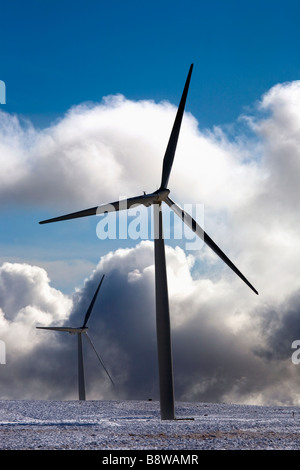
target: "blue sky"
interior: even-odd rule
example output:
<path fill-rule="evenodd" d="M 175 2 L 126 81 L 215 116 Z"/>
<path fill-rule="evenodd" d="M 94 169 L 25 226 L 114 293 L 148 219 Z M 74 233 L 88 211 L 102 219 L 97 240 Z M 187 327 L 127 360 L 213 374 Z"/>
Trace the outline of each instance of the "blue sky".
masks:
<path fill-rule="evenodd" d="M 89 100 L 96 101 L 109 94 L 122 93 L 130 99 L 167 99 L 176 104 L 190 62 L 195 62 L 195 72 L 191 85 L 191 97 L 187 105 L 199 121 L 201 127 L 210 126 L 231 122 L 237 118 L 244 108 L 249 106 L 276 83 L 297 79 L 299 75 L 299 1 L 266 0 L 262 1 L 215 0 L 210 2 L 188 0 L 184 2 L 176 0 L 150 1 L 131 0 L 127 1 L 27 1 L 1 2 L 1 78 L 7 83 L 7 99 L 6 110 L 30 117 L 38 125 L 42 125 L 65 112 L 73 105 Z"/>
<path fill-rule="evenodd" d="M 127 315 L 138 315 L 138 300 L 151 311 L 153 271 L 151 246 L 132 239 L 100 240 L 97 235 L 98 219 L 94 217 L 40 226 L 41 220 L 157 189 L 163 156 L 190 64 L 194 66 L 183 122 L 170 182 L 171 196 L 177 202 L 205 205 L 205 229 L 261 293 L 258 299 L 205 249 L 190 252 L 181 241 L 169 241 L 170 295 L 175 332 L 179 345 L 175 353 L 184 376 L 186 368 L 184 338 L 191 344 L 189 376 L 196 378 L 191 387 L 188 376 L 181 381 L 181 398 L 208 399 L 210 390 L 202 392 L 192 365 L 199 354 L 197 332 L 215 360 L 209 376 L 205 364 L 200 365 L 202 375 L 207 372 L 206 383 L 214 383 L 215 372 L 220 365 L 212 345 L 220 340 L 229 355 L 223 355 L 224 388 L 213 392 L 213 398 L 257 402 L 296 402 L 277 380 L 282 376 L 281 365 L 259 361 L 278 355 L 286 361 L 295 333 L 299 285 L 299 238 L 298 207 L 300 103 L 300 4 L 298 0 L 217 0 L 209 1 L 195 0 L 27 1 L 12 0 L 0 2 L 0 79 L 6 83 L 6 104 L 0 104 L 0 321 L 5 341 L 11 346 L 12 328 L 25 327 L 30 331 L 36 323 L 49 324 L 68 321 L 74 292 L 77 288 L 88 301 L 100 270 L 105 271 L 114 286 L 107 281 L 105 305 L 114 312 L 127 304 Z M 113 357 L 127 353 L 131 336 L 115 345 L 112 333 Z M 43 358 L 39 335 L 29 343 L 19 343 Z M 133 389 L 133 369 L 128 374 L 127 397 Z M 237 382 L 246 368 L 252 371 L 245 381 Z M 232 363 L 238 357 L 240 361 L 234 378 Z M 39 383 L 39 393 L 47 395 L 46 385 Z M 5 371 L 7 383 L 7 397 L 10 390 L 9 371 Z M 114 329 L 107 314 L 107 332 Z M 293 376 L 290 385 L 291 391 L 299 379 Z M 118 311 L 117 316 L 125 329 L 126 323 Z M 54 396 L 71 396 L 68 390 Z M 111 306 L 109 293 L 118 304 Z M 283 374 L 290 380 L 288 365 Z M 112 366 L 118 376 L 117 360 Z M 245 341 L 243 334 L 254 331 Z M 22 292 L 17 301 L 15 291 Z M 54 299 L 50 309 L 48 298 Z M 201 331 L 197 322 L 201 315 Z"/>
<path fill-rule="evenodd" d="M 2 23 L 0 34 L 1 53 L 0 78 L 6 82 L 6 104 L 0 106 L 2 110 L 21 119 L 29 119 L 35 127 L 43 129 L 62 117 L 73 106 L 85 102 L 100 102 L 104 96 L 121 93 L 129 100 L 167 100 L 177 106 L 190 62 L 195 64 L 186 107 L 198 121 L 200 129 L 230 125 L 237 122 L 240 115 L 252 108 L 265 92 L 277 83 L 299 79 L 299 26 L 300 7 L 298 1 L 260 1 L 242 2 L 237 0 L 199 1 L 139 1 L 135 0 L 123 1 L 14 1 L 0 3 Z M 45 217 L 43 207 L 31 207 L 20 202 L 22 209 L 12 212 L 11 201 L 3 200 L 1 204 L 5 219 L 2 242 L 4 256 L 22 251 L 25 243 L 27 254 L 32 248 L 32 239 L 42 250 L 53 245 L 53 236 L 59 231 L 61 241 L 65 228 L 47 227 L 42 234 L 35 221 Z M 82 227 L 95 222 L 75 221 L 73 226 L 86 241 L 87 233 Z M 85 246 L 91 246 L 90 239 Z"/>

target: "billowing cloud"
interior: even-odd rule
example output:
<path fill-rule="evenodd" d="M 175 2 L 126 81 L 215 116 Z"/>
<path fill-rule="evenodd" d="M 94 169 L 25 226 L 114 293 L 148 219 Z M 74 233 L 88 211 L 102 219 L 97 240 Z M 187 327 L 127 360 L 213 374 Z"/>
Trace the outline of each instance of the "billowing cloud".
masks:
<path fill-rule="evenodd" d="M 160 184 L 163 154 L 166 148 L 176 111 L 175 107 L 166 102 L 156 103 L 149 101 L 132 102 L 119 95 L 105 98 L 101 104 L 85 104 L 74 107 L 58 122 L 43 130 L 36 130 L 29 124 L 25 125 L 15 117 L 1 111 L 0 140 L 1 144 L 0 161 L 2 170 L 0 178 L 0 200 L 3 204 L 16 203 L 21 204 L 54 205 L 78 207 L 116 200 L 121 196 L 130 196 L 155 190 Z M 249 199 L 259 178 L 255 163 L 244 164 L 249 155 L 238 146 L 230 144 L 219 130 L 206 135 L 199 131 L 195 118 L 187 112 L 184 119 L 174 165 L 169 186 L 175 191 L 181 202 L 204 202 L 213 207 L 223 207 L 225 202 L 223 188 L 229 185 L 237 190 L 226 192 L 226 205 L 240 205 L 242 200 Z"/>
<path fill-rule="evenodd" d="M 170 182 L 173 198 L 180 203 L 203 203 L 205 208 L 205 229 L 256 287 L 260 295 L 256 296 L 205 246 L 197 251 L 187 251 L 173 243 L 167 247 L 168 274 L 174 358 L 175 391 L 177 400 L 232 401 L 256 403 L 300 403 L 296 393 L 299 383 L 297 366 L 291 360 L 293 340 L 300 339 L 297 322 L 300 312 L 299 289 L 300 225 L 298 214 L 300 155 L 300 81 L 277 85 L 264 95 L 253 116 L 243 116 L 241 121 L 252 132 L 242 133 L 239 126 L 228 129 L 199 130 L 195 118 L 189 114 L 185 115 Z M 90 334 L 118 387 L 113 391 L 90 351 L 86 348 L 87 366 L 87 386 L 90 397 L 158 398 L 155 321 L 153 246 L 151 241 L 138 242 L 136 246 L 112 251 L 102 256 L 92 275 L 69 297 L 51 287 L 46 271 L 34 266 L 7 263 L 2 266 L 0 278 L 2 339 L 7 341 L 7 360 L 12 350 L 13 359 L 11 365 L 0 366 L 6 396 L 25 397 L 42 398 L 76 398 L 76 342 L 72 336 L 35 330 L 35 324 L 80 324 L 100 276 L 105 273 L 105 281 L 90 323 Z M 73 210 L 155 189 L 159 186 L 162 159 L 176 109 L 168 103 L 132 102 L 120 96 L 106 98 L 102 103 L 77 106 L 58 122 L 42 131 L 22 126 L 16 117 L 1 113 L 1 157 L 3 168 L 0 196 L 1 202 L 38 205 L 64 203 Z"/>
<path fill-rule="evenodd" d="M 1 394 L 5 399 L 15 396 L 29 398 L 37 392 L 48 394 L 47 384 L 43 382 L 43 376 L 47 369 L 47 356 L 49 349 L 47 345 L 43 356 L 39 356 L 36 352 L 43 343 L 42 338 L 35 334 L 35 326 L 38 322 L 49 326 L 53 321 L 59 325 L 63 324 L 68 317 L 72 307 L 72 300 L 59 291 L 50 286 L 50 281 L 45 270 L 36 266 L 31 266 L 26 264 L 10 263 L 5 262 L 0 268 L 0 323 L 1 339 L 5 344 L 5 365 L 1 366 L 1 378 L 3 386 Z M 39 369 L 40 379 L 35 379 L 34 374 Z M 40 358 L 44 357 L 44 362 Z"/>
<path fill-rule="evenodd" d="M 35 326 L 58 325 L 80 326 L 100 278 L 106 274 L 92 315 L 89 322 L 89 335 L 114 379 L 116 386 L 112 387 L 88 344 L 84 348 L 86 372 L 86 382 L 88 398 L 158 399 L 158 387 L 154 290 L 153 244 L 149 241 L 140 243 L 134 248 L 117 250 L 102 257 L 97 267 L 81 288 L 69 299 L 49 286 L 49 280 L 43 270 L 24 265 L 22 279 L 27 291 L 19 289 L 24 301 L 10 309 L 3 307 L 8 312 L 15 312 L 15 321 L 3 317 L 3 337 L 7 346 L 7 364 L 1 366 L 3 396 L 13 398 L 49 398 L 56 399 L 77 398 L 77 339 L 66 333 L 36 330 Z M 288 316 L 275 314 L 269 309 L 259 315 L 251 306 L 251 292 L 248 298 L 250 306 L 246 310 L 243 296 L 238 300 L 231 289 L 230 282 L 226 283 L 223 279 L 214 282 L 204 277 L 195 280 L 191 274 L 194 259 L 180 248 L 167 247 L 167 255 L 174 365 L 176 400 L 231 401 L 242 401 L 254 403 L 297 402 L 293 396 L 291 385 L 297 383 L 297 367 L 292 364 L 289 354 L 292 326 L 288 336 L 286 329 L 281 331 L 282 324 L 291 317 L 296 324 L 296 314 L 291 310 Z M 9 269 L 11 281 L 5 286 L 20 284 L 19 266 L 6 266 L 2 270 L 1 280 Z M 39 289 L 28 283 L 34 271 L 39 271 L 40 278 Z M 13 299 L 15 290 L 7 289 L 7 299 Z M 33 316 L 29 315 L 35 305 L 39 305 Z"/>

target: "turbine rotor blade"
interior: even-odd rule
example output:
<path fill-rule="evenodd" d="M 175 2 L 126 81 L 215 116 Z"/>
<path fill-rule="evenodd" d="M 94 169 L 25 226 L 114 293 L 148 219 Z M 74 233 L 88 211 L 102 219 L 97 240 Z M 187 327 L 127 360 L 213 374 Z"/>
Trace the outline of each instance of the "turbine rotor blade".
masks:
<path fill-rule="evenodd" d="M 39 224 L 43 224 L 61 221 L 67 220 L 106 213 L 115 211 L 126 210 L 135 205 L 144 204 L 142 205 L 148 206 L 152 204 L 159 196 L 155 193 L 150 194 L 145 194 L 126 199 L 121 200 L 114 202 L 104 204 L 88 209 L 75 212 L 57 217 L 45 220 L 39 222 Z"/>
<path fill-rule="evenodd" d="M 152 193 L 150 194 L 145 194 L 117 201 L 109 204 L 105 204 L 98 206 L 96 213 L 101 214 L 107 212 L 119 211 L 124 210 L 130 209 L 133 205 L 141 205 L 150 206 L 153 202 L 157 200 L 159 196 L 157 193 Z"/>
<path fill-rule="evenodd" d="M 190 229 L 198 235 L 198 237 L 205 241 L 205 233 L 204 231 L 198 223 L 194 220 L 192 216 L 191 216 L 173 201 L 168 197 L 164 200 L 169 206 L 182 220 Z"/>
<path fill-rule="evenodd" d="M 79 330 L 78 328 L 66 327 L 36 327 L 37 329 L 41 329 L 57 331 L 62 331 L 72 333 L 76 334 L 75 333 Z"/>
<path fill-rule="evenodd" d="M 88 340 L 98 359 L 104 370 L 108 376 L 113 386 L 115 385 L 108 371 L 103 362 L 103 361 L 99 355 L 89 336 L 85 330 L 84 333 Z"/>
<path fill-rule="evenodd" d="M 39 224 L 44 224 L 49 223 L 66 220 L 88 216 L 95 215 L 97 211 L 97 207 L 92 207 L 94 208 L 87 209 L 57 217 L 45 220 L 39 222 Z"/>
<path fill-rule="evenodd" d="M 183 115 L 190 81 L 193 67 L 193 64 L 191 64 L 182 95 L 173 126 L 163 161 L 162 177 L 161 184 L 161 188 L 166 188 L 168 184 L 170 174 L 173 162 L 180 130 Z"/>
<path fill-rule="evenodd" d="M 90 316 L 95 302 L 99 291 L 103 281 L 104 277 L 104 275 L 103 275 L 99 283 L 95 293 L 87 311 L 85 317 L 84 322 L 82 328 L 85 328 Z"/>
<path fill-rule="evenodd" d="M 258 295 L 258 292 L 246 278 L 225 254 L 209 236 L 200 226 L 195 220 L 168 197 L 167 197 L 165 201 L 174 212 L 188 225 L 190 229 L 198 235 L 222 260 L 229 267 Z"/>

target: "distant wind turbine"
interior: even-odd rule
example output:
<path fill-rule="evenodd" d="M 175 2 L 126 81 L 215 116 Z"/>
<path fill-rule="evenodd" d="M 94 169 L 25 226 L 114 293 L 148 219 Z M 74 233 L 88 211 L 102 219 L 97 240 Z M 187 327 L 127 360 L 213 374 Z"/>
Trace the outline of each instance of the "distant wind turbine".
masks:
<path fill-rule="evenodd" d="M 167 187 L 173 162 L 190 82 L 193 67 L 193 63 L 190 67 L 169 140 L 164 157 L 161 182 L 159 189 L 150 194 L 145 194 L 108 204 L 106 204 L 39 222 L 42 224 L 122 210 L 141 204 L 147 206 L 153 205 L 154 213 L 154 248 L 155 270 L 156 312 L 157 345 L 158 349 L 159 380 L 160 388 L 160 402 L 161 420 L 175 420 L 174 403 L 173 376 L 171 339 L 168 292 L 162 214 L 161 208 L 162 202 L 166 203 L 192 230 L 257 294 L 259 294 L 251 284 L 193 218 L 170 199 L 169 195 L 170 191 Z"/>
<path fill-rule="evenodd" d="M 114 384 L 112 379 L 101 358 L 97 352 L 87 332 L 87 324 L 91 314 L 99 291 L 104 278 L 104 274 L 101 279 L 91 302 L 85 316 L 84 322 L 82 326 L 78 328 L 70 327 L 35 327 L 38 329 L 43 329 L 50 330 L 67 332 L 73 335 L 77 334 L 78 340 L 78 378 L 79 400 L 85 400 L 86 398 L 85 390 L 84 367 L 83 356 L 82 339 L 82 335 L 84 334 L 95 353 L 98 359 L 109 378 L 113 385 Z"/>

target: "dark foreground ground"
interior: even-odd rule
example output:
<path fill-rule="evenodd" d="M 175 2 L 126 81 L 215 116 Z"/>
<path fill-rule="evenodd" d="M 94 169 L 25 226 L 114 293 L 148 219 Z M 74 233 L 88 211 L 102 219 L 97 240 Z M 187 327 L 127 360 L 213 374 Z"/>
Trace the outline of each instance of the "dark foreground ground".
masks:
<path fill-rule="evenodd" d="M 88 401 L 84 402 L 74 401 L 4 401 L 0 402 L 0 450 L 103 450 L 107 451 L 122 450 L 231 450 L 300 450 L 300 409 L 289 407 L 267 407 L 225 404 L 195 403 L 176 403 L 176 421 L 160 421 L 159 402 L 135 401 Z"/>

